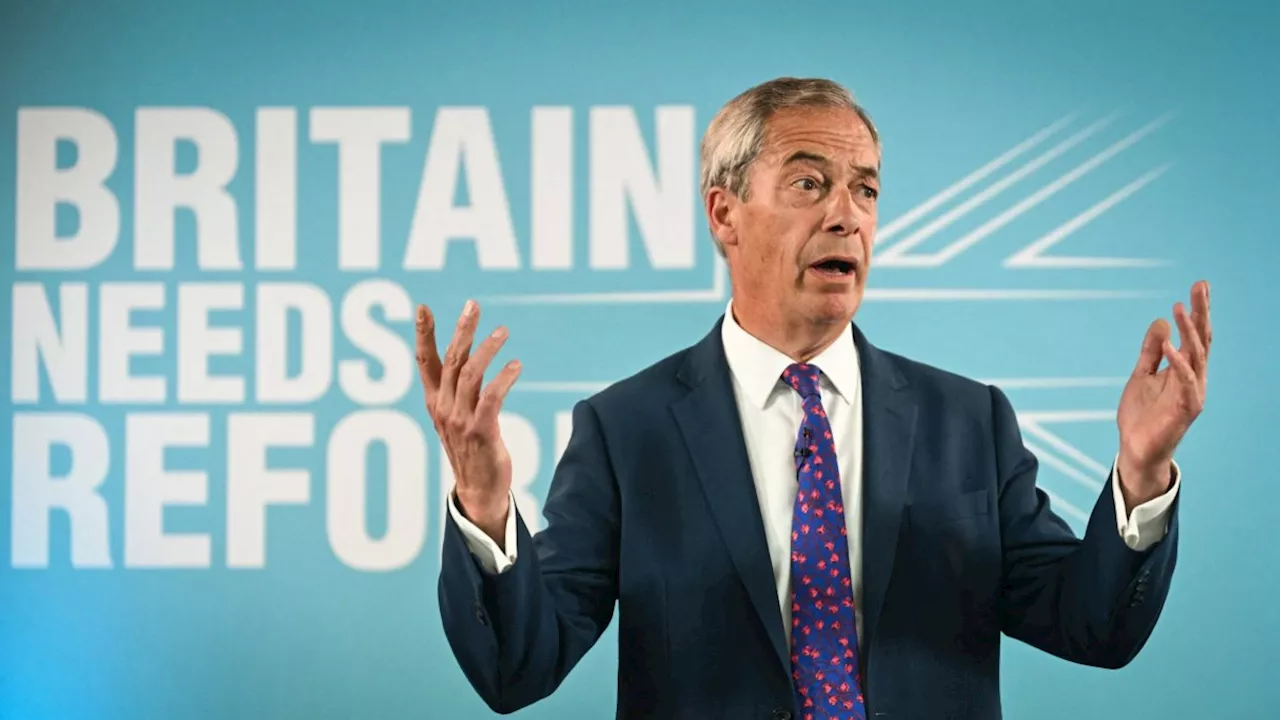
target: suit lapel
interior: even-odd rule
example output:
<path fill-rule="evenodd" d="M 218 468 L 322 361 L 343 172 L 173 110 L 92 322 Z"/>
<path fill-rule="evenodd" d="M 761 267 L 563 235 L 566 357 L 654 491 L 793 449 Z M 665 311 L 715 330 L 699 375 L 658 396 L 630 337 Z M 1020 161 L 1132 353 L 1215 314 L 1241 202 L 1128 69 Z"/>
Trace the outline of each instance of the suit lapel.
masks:
<path fill-rule="evenodd" d="M 692 388 L 690 393 L 673 405 L 673 411 L 705 493 L 712 516 L 726 544 L 735 567 L 783 667 L 789 673 L 790 663 L 760 509 L 755 490 L 718 324 L 713 331 L 691 350 L 687 363 L 680 371 L 680 379 Z"/>
<path fill-rule="evenodd" d="M 881 616 L 894 562 L 911 461 L 917 410 L 915 400 L 893 358 L 871 345 L 855 325 L 854 337 L 859 353 L 862 378 L 864 442 L 863 517 L 863 633 L 862 644 L 869 650 Z"/>
<path fill-rule="evenodd" d="M 709 508 L 754 607 L 784 669 L 790 673 L 790 662 L 764 529 L 721 338 L 719 321 L 711 332 L 692 349 L 678 376 L 692 390 L 672 407 L 708 502 Z M 859 352 L 862 385 L 864 438 L 863 521 L 863 646 L 869 649 L 880 619 L 894 563 L 909 474 L 917 412 L 915 400 L 893 358 L 871 345 L 855 325 L 852 332 Z"/>

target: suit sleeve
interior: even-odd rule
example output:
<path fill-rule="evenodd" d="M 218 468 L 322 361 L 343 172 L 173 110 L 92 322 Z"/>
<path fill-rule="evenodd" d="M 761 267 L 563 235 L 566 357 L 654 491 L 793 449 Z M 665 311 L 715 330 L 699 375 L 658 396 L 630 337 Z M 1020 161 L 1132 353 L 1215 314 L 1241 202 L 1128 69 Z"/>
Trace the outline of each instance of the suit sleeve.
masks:
<path fill-rule="evenodd" d="M 1002 628 L 1006 634 L 1059 657 L 1082 664 L 1110 668 L 1121 668 L 1133 659 L 1149 639 L 1167 597 L 1176 559 L 1178 533 L 1178 495 L 1173 496 L 1167 512 L 1167 528 L 1164 536 L 1143 550 L 1130 547 L 1118 531 L 1111 476 L 1106 480 L 1090 513 L 1084 538 L 1077 538 L 1065 521 L 1051 509 L 1048 496 L 1036 486 L 1038 459 L 1024 446 L 1012 406 L 1001 390 L 991 388 L 1003 558 L 1003 584 L 1000 611 Z"/>
<path fill-rule="evenodd" d="M 490 708 L 498 713 L 512 713 L 551 694 L 599 638 L 612 619 L 617 596 L 619 507 L 616 479 L 607 454 L 602 428 L 590 403 L 581 400 L 573 410 L 573 432 L 553 476 L 543 513 L 548 523 L 535 539 L 512 504 L 515 526 L 515 561 L 498 573 L 477 558 L 453 515 L 447 512 L 438 593 L 445 634 L 465 676 Z"/>

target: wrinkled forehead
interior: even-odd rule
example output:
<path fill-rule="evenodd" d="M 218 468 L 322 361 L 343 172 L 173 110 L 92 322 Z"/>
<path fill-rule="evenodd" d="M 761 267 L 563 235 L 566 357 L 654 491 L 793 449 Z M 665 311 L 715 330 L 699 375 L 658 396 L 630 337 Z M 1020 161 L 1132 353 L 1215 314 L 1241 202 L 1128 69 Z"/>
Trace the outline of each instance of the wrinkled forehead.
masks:
<path fill-rule="evenodd" d="M 795 162 L 826 163 L 850 167 L 879 169 L 881 157 L 879 145 L 866 123 L 855 111 L 841 108 L 789 108 L 776 112 L 766 123 L 760 158 L 770 166 L 778 167 Z"/>

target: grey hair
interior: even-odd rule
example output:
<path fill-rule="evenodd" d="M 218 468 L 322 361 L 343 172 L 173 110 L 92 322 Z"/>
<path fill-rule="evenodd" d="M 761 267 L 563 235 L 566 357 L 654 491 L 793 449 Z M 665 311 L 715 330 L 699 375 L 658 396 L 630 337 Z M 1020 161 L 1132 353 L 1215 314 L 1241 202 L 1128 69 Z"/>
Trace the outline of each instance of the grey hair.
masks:
<path fill-rule="evenodd" d="M 848 109 L 855 112 L 864 123 L 878 148 L 880 144 L 879 135 L 867 111 L 857 103 L 851 92 L 838 83 L 829 79 L 781 77 L 762 83 L 739 94 L 724 105 L 713 118 L 703 136 L 700 155 L 701 167 L 700 189 L 703 199 L 713 187 L 721 187 L 743 200 L 747 199 L 749 189 L 747 180 L 750 166 L 762 151 L 769 119 L 780 110 L 803 107 Z M 723 253 L 719 240 L 712 235 L 718 250 Z"/>

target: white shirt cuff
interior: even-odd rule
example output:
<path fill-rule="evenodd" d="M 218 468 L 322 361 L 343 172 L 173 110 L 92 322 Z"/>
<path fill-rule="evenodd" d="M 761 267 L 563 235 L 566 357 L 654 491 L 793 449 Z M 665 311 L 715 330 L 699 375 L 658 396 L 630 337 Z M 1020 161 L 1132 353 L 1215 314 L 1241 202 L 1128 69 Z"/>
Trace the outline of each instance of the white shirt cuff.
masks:
<path fill-rule="evenodd" d="M 449 511 L 461 531 L 469 549 L 484 569 L 495 574 L 504 572 L 512 566 L 516 560 L 516 509 L 514 495 L 510 495 L 510 501 L 505 532 L 505 542 L 506 552 L 490 537 L 464 516 L 457 506 L 455 490 L 451 490 L 448 496 Z"/>
<path fill-rule="evenodd" d="M 1127 546 L 1136 551 L 1144 551 L 1163 538 L 1167 532 L 1168 521 L 1174 500 L 1180 487 L 1181 473 L 1176 461 L 1172 463 L 1173 481 L 1171 488 L 1165 493 L 1135 507 L 1127 515 L 1120 480 L 1117 455 L 1112 468 L 1112 487 L 1117 520 L 1117 527 Z"/>

